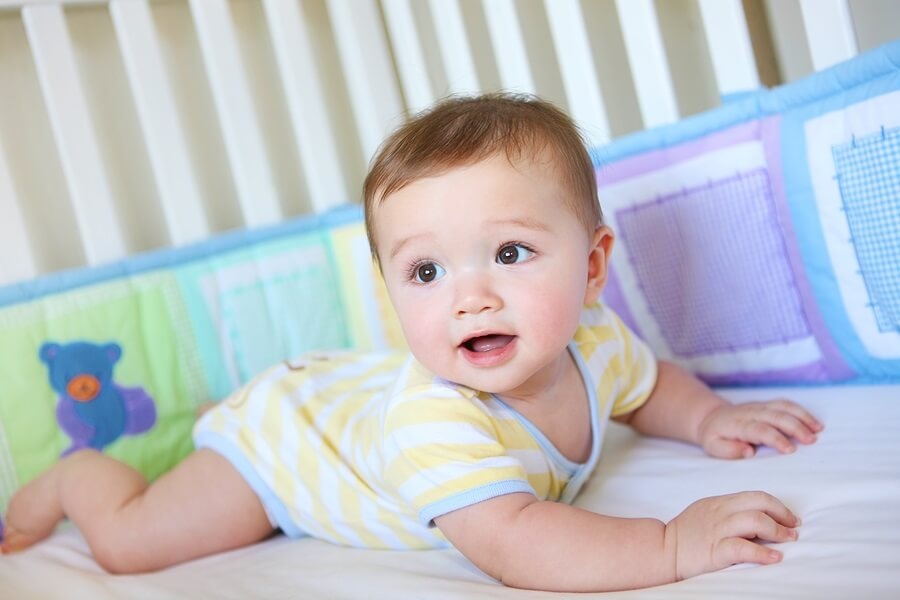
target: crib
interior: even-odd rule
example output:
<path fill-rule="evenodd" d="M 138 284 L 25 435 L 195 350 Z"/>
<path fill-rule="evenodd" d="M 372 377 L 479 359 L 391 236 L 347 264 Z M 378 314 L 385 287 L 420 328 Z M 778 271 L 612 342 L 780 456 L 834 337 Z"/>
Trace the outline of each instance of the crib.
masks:
<path fill-rule="evenodd" d="M 900 596 L 900 288 L 899 148 L 900 4 L 875 0 L 0 0 L 0 328 L 33 318 L 29 305 L 107 282 L 148 276 L 223 252 L 258 252 L 260 243 L 286 244 L 296 236 L 318 236 L 324 246 L 293 246 L 289 259 L 336 265 L 328 282 L 343 291 L 312 297 L 320 323 L 342 305 L 343 331 L 317 330 L 318 339 L 375 348 L 403 345 L 366 251 L 358 204 L 368 162 L 390 129 L 443 96 L 504 89 L 538 94 L 568 110 L 593 148 L 603 204 L 625 244 L 608 301 L 631 316 L 638 330 L 737 401 L 787 396 L 809 407 L 828 427 L 818 443 L 785 458 L 767 452 L 739 465 L 707 459 L 696 449 L 663 440 L 641 439 L 613 424 L 597 471 L 576 504 L 606 514 L 670 518 L 697 498 L 756 487 L 775 493 L 805 518 L 800 541 L 784 546 L 784 563 L 764 568 L 740 566 L 660 588 L 609 595 L 624 598 L 888 598 Z M 815 128 L 804 111 L 828 85 L 848 88 L 846 105 L 829 104 L 853 130 L 848 149 L 881 140 L 887 149 L 878 219 L 866 215 L 842 179 L 834 193 L 855 244 L 846 248 L 812 227 L 827 213 L 801 213 L 791 181 L 766 201 L 788 231 L 783 269 L 800 278 L 797 286 L 748 317 L 763 319 L 794 301 L 800 308 L 767 338 L 739 339 L 753 347 L 727 354 L 736 341 L 672 336 L 679 323 L 652 321 L 655 304 L 638 298 L 648 276 L 628 241 L 638 234 L 636 190 L 673 174 L 687 178 L 654 195 L 658 201 L 695 197 L 711 175 L 681 172 L 674 155 L 699 156 L 711 147 L 740 161 L 745 174 L 790 158 L 789 145 L 774 153 L 766 139 L 793 111 L 804 115 L 793 136 L 830 124 L 825 109 L 814 111 Z M 252 547 L 141 576 L 109 576 L 95 563 L 78 531 L 64 523 L 50 540 L 21 554 L 0 557 L 2 597 L 181 598 L 538 597 L 544 594 L 503 588 L 452 550 L 412 553 L 359 550 L 279 537 Z M 0 416 L 0 505 L 23 480 L 25 459 L 9 450 L 17 441 L 11 409 Z M 260 365 L 221 359 L 222 385 L 207 388 L 200 401 L 219 399 Z M 802 183 L 817 193 L 836 179 L 810 168 Z M 878 243 L 862 249 L 859 225 L 875 223 Z M 19 349 L 0 343 L 0 363 L 20 362 Z M 843 169 L 840 140 L 827 138 L 835 168 Z M 827 263 L 828 283 L 810 263 L 815 248 Z M 203 348 L 185 362 L 209 369 Z M 0 410 L 18 401 L 0 389 Z M 734 136 L 761 149 L 733 149 Z M 770 94 L 760 89 L 793 85 L 791 92 Z M 240 343 L 210 333 L 211 344 Z M 864 119 L 853 105 L 874 106 Z M 650 174 L 650 163 L 666 162 L 666 168 Z M 715 351 L 697 357 L 697 343 Z M 791 340 L 773 338 L 797 329 Z"/>

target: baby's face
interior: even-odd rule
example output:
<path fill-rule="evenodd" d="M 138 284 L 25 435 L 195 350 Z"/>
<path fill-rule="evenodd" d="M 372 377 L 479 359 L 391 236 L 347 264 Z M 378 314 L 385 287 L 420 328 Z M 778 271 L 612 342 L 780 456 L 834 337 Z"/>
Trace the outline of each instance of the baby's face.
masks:
<path fill-rule="evenodd" d="M 528 165 L 512 166 L 502 155 L 475 164 L 456 168 L 437 176 L 417 180 L 384 199 L 375 216 L 375 231 L 384 277 L 411 351 L 424 366 L 446 379 L 477 389 L 506 395 L 527 394 L 565 360 L 565 349 L 576 329 L 583 304 L 594 301 L 600 290 L 589 284 L 593 240 L 565 202 L 563 188 L 547 169 Z"/>

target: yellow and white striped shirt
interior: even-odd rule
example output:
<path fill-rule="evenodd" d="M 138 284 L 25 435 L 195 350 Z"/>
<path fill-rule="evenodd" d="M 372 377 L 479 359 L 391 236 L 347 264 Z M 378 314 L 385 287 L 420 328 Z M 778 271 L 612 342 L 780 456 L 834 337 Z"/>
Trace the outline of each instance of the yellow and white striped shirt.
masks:
<path fill-rule="evenodd" d="M 655 385 L 656 361 L 647 347 L 608 309 L 599 304 L 584 308 L 570 351 L 580 371 L 590 399 L 593 446 L 590 457 L 583 465 L 566 459 L 534 425 L 495 396 L 442 380 L 429 372 L 407 353 L 352 353 L 312 354 L 272 367 L 204 415 L 194 428 L 195 445 L 217 450 L 232 462 L 259 496 L 276 525 L 290 536 L 309 535 L 344 545 L 371 548 L 414 549 L 445 547 L 449 544 L 432 522 L 436 516 L 503 494 L 526 491 L 541 499 L 571 502 L 596 465 L 608 416 L 631 412 L 645 401 Z"/>

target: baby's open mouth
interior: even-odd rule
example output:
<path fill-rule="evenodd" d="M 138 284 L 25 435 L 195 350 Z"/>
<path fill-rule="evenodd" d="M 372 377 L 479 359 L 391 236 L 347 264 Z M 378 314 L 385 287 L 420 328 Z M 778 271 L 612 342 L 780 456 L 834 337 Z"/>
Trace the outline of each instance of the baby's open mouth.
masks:
<path fill-rule="evenodd" d="M 474 337 L 467 340 L 462 344 L 465 348 L 473 352 L 489 352 L 507 346 L 513 340 L 515 336 L 498 334 L 487 335 Z"/>

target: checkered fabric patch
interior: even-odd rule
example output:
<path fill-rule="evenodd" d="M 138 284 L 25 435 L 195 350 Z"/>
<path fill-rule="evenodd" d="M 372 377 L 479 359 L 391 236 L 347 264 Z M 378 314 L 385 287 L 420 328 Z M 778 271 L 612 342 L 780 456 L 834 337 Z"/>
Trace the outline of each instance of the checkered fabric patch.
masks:
<path fill-rule="evenodd" d="M 831 147 L 844 209 L 860 269 L 880 331 L 900 331 L 900 128 L 882 129 L 880 133 L 852 140 L 848 143 Z"/>
<path fill-rule="evenodd" d="M 810 333 L 778 223 L 770 181 L 766 169 L 756 169 L 632 206 L 616 213 L 620 236 L 625 245 L 639 286 L 650 310 L 670 348 L 678 355 L 688 357 L 763 347 L 807 337 Z"/>

